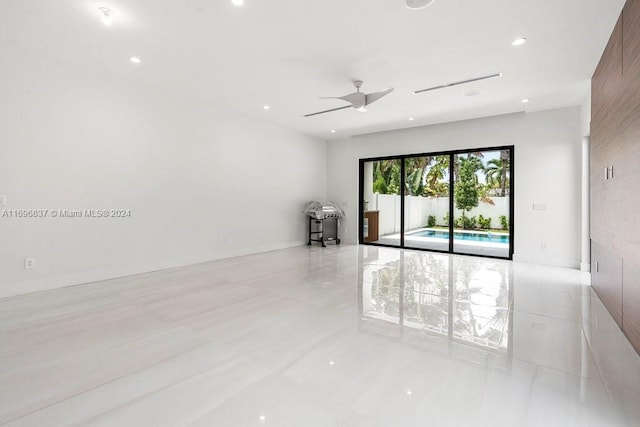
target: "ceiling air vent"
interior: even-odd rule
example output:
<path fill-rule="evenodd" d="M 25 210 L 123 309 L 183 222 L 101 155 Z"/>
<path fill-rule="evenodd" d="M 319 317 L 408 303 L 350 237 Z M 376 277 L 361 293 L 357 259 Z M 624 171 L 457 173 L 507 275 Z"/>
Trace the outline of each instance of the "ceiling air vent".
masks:
<path fill-rule="evenodd" d="M 419 90 L 412 92 L 416 94 L 446 88 L 475 82 L 494 78 L 501 77 L 503 73 L 497 73 L 489 75 L 465 80 L 464 80 L 446 84 L 428 88 Z"/>

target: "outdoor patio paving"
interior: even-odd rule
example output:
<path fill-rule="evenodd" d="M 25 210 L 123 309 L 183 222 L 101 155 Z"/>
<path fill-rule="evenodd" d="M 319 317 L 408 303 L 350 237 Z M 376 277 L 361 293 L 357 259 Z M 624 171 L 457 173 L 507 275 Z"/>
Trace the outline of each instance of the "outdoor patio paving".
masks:
<path fill-rule="evenodd" d="M 454 252 L 464 254 L 509 258 L 509 248 L 508 244 L 481 242 L 463 240 L 454 238 Z M 449 251 L 449 243 L 447 239 L 415 236 L 405 234 L 405 248 L 423 249 L 439 251 Z M 394 233 L 380 236 L 379 240 L 373 243 L 396 246 L 400 246 L 400 233 Z"/>

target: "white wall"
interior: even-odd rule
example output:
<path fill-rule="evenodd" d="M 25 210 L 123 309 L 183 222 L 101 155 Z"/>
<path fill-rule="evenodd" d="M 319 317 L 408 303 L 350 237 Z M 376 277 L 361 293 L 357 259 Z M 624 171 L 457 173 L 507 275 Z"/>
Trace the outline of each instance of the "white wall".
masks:
<path fill-rule="evenodd" d="M 578 268 L 580 258 L 580 217 L 581 119 L 579 107 L 527 114 L 522 113 L 366 135 L 330 142 L 328 148 L 328 198 L 345 205 L 347 216 L 342 222 L 341 235 L 345 242 L 357 242 L 358 172 L 358 159 L 362 158 L 458 149 L 511 145 L 515 145 L 514 183 L 515 211 L 514 260 Z M 532 210 L 533 203 L 546 205 L 546 211 Z"/>
<path fill-rule="evenodd" d="M 442 226 L 446 225 L 444 217 L 448 215 L 450 209 L 448 197 L 437 197 L 405 196 L 405 203 L 406 216 L 404 225 L 406 230 L 411 230 L 426 227 L 429 215 L 435 216 L 436 224 Z M 399 233 L 400 229 L 400 195 L 376 194 L 370 197 L 369 210 L 379 210 L 379 235 Z M 509 211 L 509 197 L 492 197 L 493 205 L 481 201 L 478 206 L 469 211 L 466 216 L 477 218 L 481 215 L 486 218 L 490 218 L 492 227 L 501 228 L 500 216 L 505 215 L 508 219 Z M 454 219 L 460 217 L 462 211 L 454 210 Z"/>
<path fill-rule="evenodd" d="M 306 243 L 306 220 L 300 212 L 305 201 L 326 198 L 326 143 L 261 121 L 260 117 L 240 117 L 224 108 L 184 99 L 123 79 L 66 68 L 53 61 L 26 54 L 14 56 L 0 68 L 0 194 L 8 198 L 2 209 L 131 209 L 131 219 L 0 219 L 0 297 L 40 290 Z M 24 257 L 36 258 L 36 268 L 24 270 Z"/>

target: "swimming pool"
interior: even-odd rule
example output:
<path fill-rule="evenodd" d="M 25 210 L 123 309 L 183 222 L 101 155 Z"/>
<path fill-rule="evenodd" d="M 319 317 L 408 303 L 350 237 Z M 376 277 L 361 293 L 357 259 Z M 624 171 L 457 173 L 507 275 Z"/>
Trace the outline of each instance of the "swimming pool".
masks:
<path fill-rule="evenodd" d="M 476 241 L 480 242 L 509 244 L 509 235 L 502 235 L 456 231 L 454 234 L 454 240 Z M 421 230 L 407 234 L 412 236 L 421 237 L 426 237 L 444 239 L 449 240 L 449 231 Z"/>

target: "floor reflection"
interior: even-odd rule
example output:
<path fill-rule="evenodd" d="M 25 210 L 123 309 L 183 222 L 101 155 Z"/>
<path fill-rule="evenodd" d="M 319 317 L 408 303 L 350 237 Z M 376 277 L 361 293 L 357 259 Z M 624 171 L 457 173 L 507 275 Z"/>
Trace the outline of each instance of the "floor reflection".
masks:
<path fill-rule="evenodd" d="M 364 333 L 375 333 L 399 339 L 409 344 L 450 354 L 454 353 L 481 363 L 500 361 L 504 364 L 511 358 L 512 351 L 511 347 L 512 317 L 511 311 L 513 274 L 511 263 L 499 260 L 490 261 L 442 254 L 373 248 L 366 248 L 360 252 L 362 269 L 360 278 L 359 330 Z"/>

